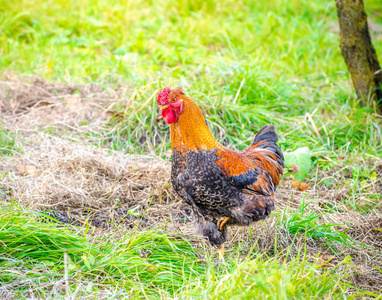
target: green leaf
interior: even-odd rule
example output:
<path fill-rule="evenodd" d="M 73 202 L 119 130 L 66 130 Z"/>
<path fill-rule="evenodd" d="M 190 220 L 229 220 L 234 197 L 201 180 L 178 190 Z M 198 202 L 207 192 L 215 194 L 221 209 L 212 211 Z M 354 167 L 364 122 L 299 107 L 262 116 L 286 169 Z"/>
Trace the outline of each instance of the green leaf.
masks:
<path fill-rule="evenodd" d="M 95 263 L 95 259 L 94 256 L 90 255 L 86 256 L 87 255 L 83 255 L 81 258 L 83 259 L 84 263 L 88 269 L 89 270 L 91 270 L 91 268 L 94 264 Z"/>
<path fill-rule="evenodd" d="M 45 265 L 49 267 L 51 267 L 55 265 L 55 262 L 49 261 L 44 261 Z"/>
<path fill-rule="evenodd" d="M 296 165 L 298 166 L 298 170 L 294 175 L 295 179 L 300 182 L 304 180 L 304 179 L 308 174 L 311 167 L 311 153 L 309 148 L 308 147 L 304 147 L 298 149 L 291 153 L 286 153 L 284 154 L 285 162 L 285 167 L 288 168 L 292 168 L 292 165 Z"/>

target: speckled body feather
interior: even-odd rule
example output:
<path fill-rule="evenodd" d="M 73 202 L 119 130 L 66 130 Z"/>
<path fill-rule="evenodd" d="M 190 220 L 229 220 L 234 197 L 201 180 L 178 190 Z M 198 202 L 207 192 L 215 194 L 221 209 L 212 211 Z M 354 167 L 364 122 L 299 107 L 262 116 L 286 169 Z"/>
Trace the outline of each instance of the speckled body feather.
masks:
<path fill-rule="evenodd" d="M 177 88 L 171 91 L 169 99 L 181 99 L 184 108 L 177 121 L 171 124 L 171 137 L 173 154 L 172 171 L 171 178 L 173 187 L 182 198 L 193 208 L 197 230 L 209 239 L 212 244 L 219 246 L 225 242 L 227 234 L 227 225 L 248 225 L 253 222 L 266 218 L 271 212 L 274 207 L 274 193 L 283 170 L 284 159 L 280 149 L 276 143 L 278 139 L 273 126 L 267 125 L 258 132 L 251 146 L 240 152 L 233 151 L 223 146 L 214 139 L 204 120 L 202 113 L 195 103 L 183 93 L 181 89 Z M 222 230 L 218 229 L 217 222 L 222 217 L 230 217 Z"/>

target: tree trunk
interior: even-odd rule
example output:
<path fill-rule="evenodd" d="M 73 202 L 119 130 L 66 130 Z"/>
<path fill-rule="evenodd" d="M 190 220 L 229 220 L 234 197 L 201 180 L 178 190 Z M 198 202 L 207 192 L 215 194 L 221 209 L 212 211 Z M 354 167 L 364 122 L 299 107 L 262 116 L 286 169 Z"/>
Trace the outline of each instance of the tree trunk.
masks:
<path fill-rule="evenodd" d="M 382 83 L 382 74 L 375 50 L 372 44 L 369 32 L 366 13 L 364 7 L 363 0 L 336 0 L 337 10 L 337 14 L 339 19 L 340 29 L 340 45 L 343 56 L 351 76 L 356 93 L 362 105 L 365 105 L 366 101 L 370 100 L 371 102 L 376 101 L 379 109 L 382 113 L 382 93 L 381 89 Z"/>

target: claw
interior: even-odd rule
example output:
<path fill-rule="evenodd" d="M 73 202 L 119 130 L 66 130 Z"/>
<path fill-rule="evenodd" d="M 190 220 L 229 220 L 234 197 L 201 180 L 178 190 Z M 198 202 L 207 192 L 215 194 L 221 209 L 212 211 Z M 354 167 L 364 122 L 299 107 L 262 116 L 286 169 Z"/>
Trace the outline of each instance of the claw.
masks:
<path fill-rule="evenodd" d="M 222 261 L 224 261 L 224 243 L 223 243 L 220 248 L 218 252 L 219 256 L 219 259 Z"/>
<path fill-rule="evenodd" d="M 229 217 L 222 217 L 218 220 L 217 225 L 218 229 L 221 231 L 223 231 L 224 226 L 229 219 Z"/>

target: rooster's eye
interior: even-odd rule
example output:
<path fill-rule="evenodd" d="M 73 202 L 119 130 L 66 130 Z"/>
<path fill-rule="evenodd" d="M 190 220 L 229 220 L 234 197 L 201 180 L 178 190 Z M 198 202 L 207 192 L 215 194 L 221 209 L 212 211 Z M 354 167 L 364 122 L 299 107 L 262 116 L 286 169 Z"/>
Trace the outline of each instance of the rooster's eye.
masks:
<path fill-rule="evenodd" d="M 177 100 L 174 98 L 171 100 L 174 102 Z"/>

